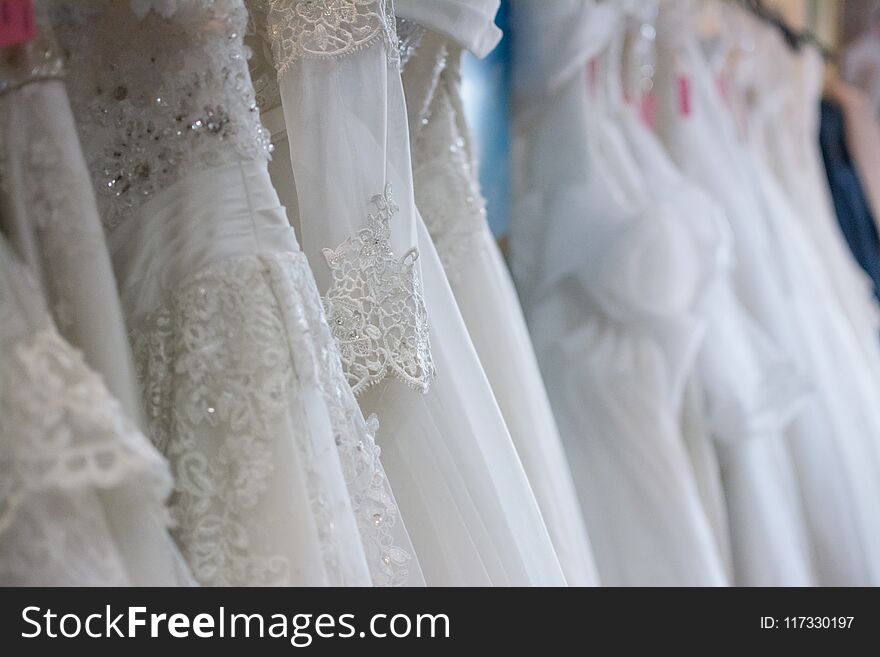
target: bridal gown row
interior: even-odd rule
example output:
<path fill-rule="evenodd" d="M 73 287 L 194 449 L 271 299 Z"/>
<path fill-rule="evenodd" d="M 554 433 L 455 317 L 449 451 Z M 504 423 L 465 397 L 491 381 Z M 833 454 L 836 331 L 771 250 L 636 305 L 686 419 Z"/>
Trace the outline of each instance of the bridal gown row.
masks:
<path fill-rule="evenodd" d="M 461 46 L 431 31 L 409 46 L 412 53 L 403 74 L 409 114 L 416 202 L 436 246 L 459 307 L 534 492 L 569 585 L 596 585 L 597 579 L 589 541 L 569 469 L 512 281 L 488 225 L 477 176 L 477 167 L 462 105 L 460 81 Z"/>
<path fill-rule="evenodd" d="M 723 204 L 733 232 L 737 265 L 735 272 L 737 294 L 768 335 L 808 379 L 814 393 L 790 426 L 787 437 L 803 503 L 816 575 L 820 584 L 866 584 L 875 582 L 878 564 L 876 515 L 870 511 L 878 483 L 876 444 L 876 380 L 870 358 L 860 346 L 852 317 L 843 310 L 822 267 L 819 253 L 764 163 L 738 141 L 730 113 L 725 108 L 716 83 L 699 48 L 695 33 L 680 30 L 683 15 L 669 13 L 657 32 L 661 64 L 658 68 L 658 131 L 677 164 Z M 687 113 L 679 111 L 681 80 L 685 80 L 689 92 Z M 679 3 L 688 12 L 690 3 Z"/>
<path fill-rule="evenodd" d="M 526 289 L 526 310 L 591 534 L 601 581 L 605 584 L 725 585 L 728 580 L 722 546 L 707 512 L 688 449 L 680 432 L 676 409 L 703 329 L 692 314 L 701 295 L 699 279 L 712 276 L 716 266 L 710 254 L 701 265 L 686 256 L 688 252 L 718 253 L 720 236 L 688 230 L 670 208 L 644 205 L 632 190 L 639 188 L 632 162 L 625 158 L 623 137 L 598 105 L 587 83 L 587 62 L 605 48 L 618 23 L 614 8 L 574 2 L 559 3 L 552 12 L 532 2 L 516 3 L 516 22 L 545 35 L 565 32 L 571 39 L 552 43 L 553 55 L 546 56 L 525 41 L 515 53 L 521 81 L 554 81 L 549 89 L 521 85 L 517 127 L 519 212 L 513 225 L 514 269 Z M 582 62 L 561 71 L 557 62 Z M 644 285 L 650 285 L 651 295 L 639 293 Z M 546 216 L 546 225 L 536 222 L 536 216 Z"/>
<path fill-rule="evenodd" d="M 193 581 L 169 534 L 165 501 L 172 484 L 167 465 L 136 426 L 135 388 L 126 372 L 125 336 L 101 231 L 63 85 L 60 56 L 49 34 L 44 34 L 0 63 L 0 224 L 13 243 L 0 236 L 0 480 L 0 582 L 4 585 L 187 585 Z"/>
<path fill-rule="evenodd" d="M 405 103 L 399 69 L 399 45 L 392 16 L 382 2 L 356 1 L 342 7 L 328 3 L 323 14 L 309 3 L 276 1 L 249 3 L 261 40 L 252 67 L 259 86 L 263 113 L 276 147 L 271 167 L 272 181 L 287 205 L 297 209 L 292 217 L 323 296 L 331 329 L 340 346 L 343 367 L 363 409 L 380 417 L 382 460 L 398 500 L 428 585 L 563 585 L 566 581 L 534 496 L 435 249 L 414 201 Z M 466 20 L 473 15 L 452 1 L 441 5 Z M 430 15 L 435 2 L 410 2 Z M 478 34 L 498 29 L 484 20 Z"/>
<path fill-rule="evenodd" d="M 49 3 L 60 42 L 70 56 L 68 81 L 80 138 L 94 185 L 134 353 L 151 439 L 169 461 L 175 481 L 171 507 L 175 522 L 174 536 L 200 584 L 357 585 L 419 583 L 421 576 L 378 459 L 375 418 L 363 419 L 345 379 L 311 272 L 270 182 L 266 165 L 270 145 L 257 113 L 242 39 L 248 16 L 241 1 Z"/>
<path fill-rule="evenodd" d="M 812 49 L 791 50 L 776 32 L 731 3 L 684 0 L 512 0 L 512 198 L 510 274 L 488 224 L 461 80 L 464 56 L 485 57 L 499 43 L 495 0 L 34 0 L 37 37 L 0 54 L 0 583 L 32 585 L 561 586 L 567 585 L 792 586 L 880 584 L 880 399 L 880 310 L 837 225 L 816 140 L 823 63 Z"/>
<path fill-rule="evenodd" d="M 589 528 L 601 579 L 605 584 L 656 583 L 774 585 L 871 584 L 878 568 L 877 519 L 869 510 L 878 493 L 876 307 L 830 216 L 814 135 L 818 69 L 812 56 L 804 57 L 799 77 L 774 75 L 772 66 L 753 69 L 761 78 L 725 86 L 715 79 L 698 39 L 696 14 L 706 6 L 686 0 L 637 0 L 619 5 L 573 0 L 546 5 L 523 0 L 514 3 L 514 25 L 531 37 L 515 41 L 515 208 L 511 237 L 512 265 Z M 647 105 L 628 107 L 620 64 L 634 61 L 640 38 L 656 39 L 657 59 L 648 66 L 654 85 Z M 722 89 L 762 104 L 746 107 L 747 134 L 739 134 Z"/>
<path fill-rule="evenodd" d="M 587 538 L 523 326 L 514 324 L 507 348 L 516 349 L 524 391 L 538 395 L 531 409 L 511 409 L 519 388 L 508 388 L 506 401 L 554 530 L 554 543 L 427 229 L 414 204 L 408 125 L 394 16 L 384 2 L 184 0 L 65 1 L 36 3 L 48 15 L 65 57 L 74 127 L 61 82 L 46 83 L 46 102 L 69 113 L 59 121 L 43 117 L 29 87 L 17 97 L 4 137 L 15 156 L 3 172 L 13 191 L 2 228 L 46 291 L 59 325 L 66 330 L 169 464 L 174 487 L 169 503 L 173 538 L 196 583 L 204 585 L 565 585 L 559 551 L 573 584 L 596 584 Z M 501 36 L 492 21 L 498 2 L 482 0 L 470 3 L 403 3 L 411 17 L 485 55 Z M 45 185 L 49 220 L 76 203 L 83 220 L 77 240 L 63 221 L 54 232 L 28 209 L 31 178 Z M 496 252 L 490 250 L 482 272 L 500 284 L 495 303 L 516 305 Z M 43 144 L 75 150 L 79 168 L 65 179 L 45 175 L 58 153 Z M 484 242 L 490 243 L 484 215 L 477 210 Z M 155 536 L 169 541 L 163 524 Z"/>

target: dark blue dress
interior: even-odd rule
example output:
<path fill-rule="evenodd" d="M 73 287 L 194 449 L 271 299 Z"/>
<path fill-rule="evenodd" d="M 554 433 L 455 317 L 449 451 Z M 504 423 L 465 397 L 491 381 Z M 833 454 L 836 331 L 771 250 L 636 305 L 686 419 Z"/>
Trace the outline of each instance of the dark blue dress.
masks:
<path fill-rule="evenodd" d="M 842 231 L 856 260 L 873 280 L 875 296 L 880 300 L 880 238 L 855 167 L 846 146 L 844 118 L 841 107 L 823 100 L 821 108 L 820 144 L 837 217 Z"/>

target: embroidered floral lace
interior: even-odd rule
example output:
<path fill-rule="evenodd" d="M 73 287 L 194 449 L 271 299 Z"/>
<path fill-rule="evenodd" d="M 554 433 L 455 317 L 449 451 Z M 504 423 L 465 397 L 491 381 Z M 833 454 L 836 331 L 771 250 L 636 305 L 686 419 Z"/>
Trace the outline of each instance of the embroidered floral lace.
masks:
<path fill-rule="evenodd" d="M 226 259 L 186 280 L 167 305 L 148 317 L 133 334 L 138 371 L 147 388 L 149 421 L 154 439 L 171 461 L 176 480 L 174 510 L 179 540 L 198 580 L 211 583 L 285 584 L 294 564 L 253 540 L 249 524 L 278 475 L 273 464 L 280 461 L 278 434 L 292 432 L 303 463 L 313 463 L 316 456 L 300 401 L 305 386 L 318 386 L 326 403 L 354 511 L 365 542 L 375 584 L 402 584 L 406 579 L 409 553 L 393 544 L 392 532 L 398 512 L 387 490 L 374 439 L 376 419 L 365 423 L 344 380 L 305 256 L 297 252 L 276 256 L 251 256 Z M 317 469 L 309 469 L 312 508 L 317 511 L 327 573 L 339 573 L 340 551 L 333 534 L 333 509 Z"/>
<path fill-rule="evenodd" d="M 197 579 L 204 584 L 288 584 L 298 580 L 299 562 L 289 548 L 303 528 L 288 526 L 269 514 L 291 485 L 286 467 L 294 450 L 305 471 L 309 506 L 328 584 L 353 583 L 334 519 L 353 507 L 375 585 L 406 582 L 411 557 L 394 539 L 397 514 L 374 443 L 375 421 L 365 422 L 342 371 L 311 272 L 301 252 L 264 253 L 221 259 L 161 292 L 164 301 L 145 316 L 128 317 L 152 440 L 170 460 L 176 484 L 172 503 L 176 538 Z M 89 163 L 102 199 L 104 219 L 110 230 L 157 193 L 184 179 L 190 173 L 241 158 L 256 160 L 268 157 L 268 136 L 261 126 L 246 62 L 248 51 L 242 41 L 247 17 L 241 0 L 134 0 L 130 3 L 62 1 L 55 10 L 59 36 L 71 54 L 73 99 Z M 332 457 L 341 467 L 349 495 L 341 498 L 315 463 L 327 461 L 326 446 L 310 418 L 315 413 L 328 413 L 336 440 Z"/>
<path fill-rule="evenodd" d="M 356 394 L 385 378 L 390 372 L 418 391 L 426 392 L 434 373 L 428 336 L 427 315 L 421 293 L 419 278 L 414 267 L 418 256 L 417 249 L 411 249 L 398 260 L 392 252 L 390 240 L 390 222 L 398 209 L 392 200 L 390 184 L 383 193 L 372 198 L 376 211 L 368 215 L 367 226 L 334 249 L 324 249 L 323 253 L 332 273 L 332 284 L 323 301 L 331 330 L 338 345 L 348 380 Z"/>
<path fill-rule="evenodd" d="M 436 247 L 448 276 L 452 279 L 461 268 L 462 260 L 475 242 L 475 236 L 487 226 L 485 203 L 480 191 L 475 163 L 467 146 L 465 130 L 450 97 L 446 80 L 441 78 L 413 137 L 413 177 L 417 205 Z"/>
<path fill-rule="evenodd" d="M 275 66 L 281 74 L 301 58 L 334 58 L 343 57 L 381 41 L 388 45 L 389 62 L 398 62 L 397 40 L 394 24 L 393 13 L 386 8 L 386 0 L 256 0 L 253 4 L 266 15 L 266 37 L 271 44 Z"/>

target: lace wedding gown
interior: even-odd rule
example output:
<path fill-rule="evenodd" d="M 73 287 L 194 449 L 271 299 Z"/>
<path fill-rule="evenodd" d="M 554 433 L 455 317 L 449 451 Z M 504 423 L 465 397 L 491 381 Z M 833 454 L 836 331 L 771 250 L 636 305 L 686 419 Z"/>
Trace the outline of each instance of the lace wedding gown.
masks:
<path fill-rule="evenodd" d="M 810 246 L 789 207 L 760 159 L 746 152 L 738 140 L 732 119 L 718 95 L 717 87 L 692 30 L 681 30 L 691 19 L 670 11 L 658 29 L 661 63 L 658 72 L 658 129 L 676 164 L 724 205 L 734 236 L 736 251 L 735 287 L 738 296 L 772 339 L 810 380 L 815 392 L 786 432 L 802 498 L 817 577 L 820 584 L 867 584 L 877 581 L 876 519 L 869 509 L 869 500 L 877 498 L 876 454 L 869 442 L 878 434 L 874 420 L 877 404 L 869 398 L 865 369 L 856 355 L 854 336 L 818 264 L 820 259 Z M 687 112 L 680 111 L 682 87 L 689 89 Z M 690 4 L 680 5 L 690 12 Z"/>
<path fill-rule="evenodd" d="M 397 584 L 421 579 L 378 458 L 374 420 L 364 420 L 345 381 L 310 270 L 271 185 L 266 166 L 270 145 L 259 120 L 242 41 L 248 15 L 240 0 L 152 1 L 110 2 L 50 2 L 58 38 L 70 56 L 70 89 L 83 147 L 96 190 L 140 378 L 150 437 L 172 464 L 175 537 L 198 582 L 213 585 L 348 585 Z"/>
<path fill-rule="evenodd" d="M 377 413 L 382 423 L 382 455 L 429 585 L 561 585 L 566 583 L 544 522 L 429 235 L 414 205 L 408 134 L 394 19 L 385 2 L 374 0 L 263 0 L 248 4 L 263 42 L 254 48 L 265 60 L 253 63 L 264 114 L 277 149 L 271 168 L 274 183 L 287 204 L 298 209 L 297 227 L 318 283 L 349 381 L 364 410 Z"/>
<path fill-rule="evenodd" d="M 412 139 L 413 174 L 416 202 L 440 256 L 455 297 L 538 502 L 569 585 L 584 586 L 598 584 L 588 536 L 560 438 L 512 281 L 490 230 L 477 176 L 477 168 L 461 104 L 460 87 L 461 47 L 433 32 L 426 32 L 418 45 L 409 47 L 414 51 L 403 73 Z"/>

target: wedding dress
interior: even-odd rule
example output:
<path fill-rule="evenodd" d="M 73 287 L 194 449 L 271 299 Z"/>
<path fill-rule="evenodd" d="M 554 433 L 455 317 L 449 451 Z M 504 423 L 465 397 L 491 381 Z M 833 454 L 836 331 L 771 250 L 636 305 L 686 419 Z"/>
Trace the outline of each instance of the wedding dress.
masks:
<path fill-rule="evenodd" d="M 691 384 L 698 387 L 703 405 L 692 410 L 715 439 L 715 466 L 721 468 L 723 489 L 720 503 L 726 506 L 733 561 L 734 580 L 738 585 L 801 586 L 814 584 L 810 548 L 793 468 L 784 439 L 784 430 L 803 404 L 808 392 L 805 382 L 742 307 L 731 286 L 732 249 L 726 219 L 718 205 L 677 171 L 654 135 L 647 129 L 633 108 L 618 107 L 615 115 L 643 174 L 642 185 L 653 196 L 674 204 L 682 220 L 694 230 L 707 234 L 706 244 L 716 243 L 717 275 L 709 283 L 700 312 L 706 327 Z M 712 453 L 705 458 L 709 470 Z M 713 504 L 703 503 L 710 511 Z"/>
<path fill-rule="evenodd" d="M 27 269 L 0 236 L 0 481 L 0 584 L 33 586 L 84 585 L 187 585 L 193 581 L 167 530 L 168 519 L 165 501 L 172 487 L 167 465 L 129 418 L 129 411 L 137 411 L 121 315 L 88 177 L 76 137 L 61 77 L 61 60 L 43 13 L 38 11 L 38 36 L 0 58 L 0 224 L 30 262 Z M 60 335 L 43 301 L 44 295 L 51 300 L 55 322 L 63 322 L 65 336 L 75 341 L 82 353 Z M 108 387 L 130 400 L 130 409 L 111 395 Z"/>
<path fill-rule="evenodd" d="M 56 330 L 34 280 L 0 236 L 0 460 L 0 583 L 5 586 L 168 586 L 189 584 L 192 580 L 167 531 L 168 515 L 164 502 L 172 487 L 167 464 L 125 415 L 98 375 L 86 366 L 82 354 L 68 344 Z"/>
<path fill-rule="evenodd" d="M 277 150 L 270 171 L 283 200 L 299 209 L 294 219 L 319 286 L 348 379 L 364 410 L 377 413 L 382 423 L 382 459 L 391 480 L 429 585 L 563 585 L 565 580 L 542 517 L 431 240 L 414 204 L 406 111 L 399 71 L 399 50 L 390 6 L 377 0 L 330 1 L 270 0 L 248 3 L 257 28 L 266 45 L 253 48 L 266 62 L 253 62 L 263 113 Z M 465 21 L 467 3 L 443 3 Z M 436 3 L 423 1 L 419 4 L 429 13 Z M 277 83 L 263 71 L 277 69 Z M 475 38 L 489 40 L 481 31 Z"/>
<path fill-rule="evenodd" d="M 518 39 L 514 53 L 525 79 L 558 80 L 547 94 L 530 93 L 521 87 L 517 110 L 518 202 L 513 227 L 514 253 L 537 249 L 531 260 L 538 279 L 526 281 L 527 316 L 590 530 L 601 582 L 612 585 L 725 585 L 728 579 L 724 555 L 704 506 L 679 419 L 684 387 L 703 331 L 695 312 L 704 291 L 701 281 L 714 276 L 712 254 L 718 246 L 683 224 L 668 203 L 650 204 L 639 191 L 639 178 L 622 136 L 605 110 L 600 89 L 591 83 L 587 62 L 605 48 L 620 26 L 615 8 L 584 2 L 554 3 L 553 11 L 537 2 L 516 2 L 514 20 L 536 34 L 590 34 L 591 41 Z M 552 62 L 570 62 L 573 55 L 581 64 L 563 77 Z M 537 229 L 543 233 L 541 241 L 519 242 Z M 546 49 L 568 48 L 566 56 L 541 54 Z M 578 20 L 594 25 L 578 29 Z"/>
<path fill-rule="evenodd" d="M 742 69 L 739 94 L 756 99 L 748 112 L 750 119 L 749 141 L 757 156 L 762 158 L 798 215 L 798 223 L 822 254 L 821 260 L 843 310 L 858 338 L 866 363 L 880 382 L 880 345 L 876 339 L 880 328 L 880 314 L 871 290 L 871 282 L 854 260 L 837 222 L 819 147 L 819 120 L 825 65 L 819 51 L 808 47 L 796 53 L 787 46 L 777 32 L 766 26 L 759 26 L 759 46 L 768 56 L 762 58 L 762 64 L 747 59 L 739 65 Z M 862 143 L 874 143 L 873 133 L 863 135 Z M 766 66 L 764 58 L 775 64 Z M 867 116 L 868 121 L 873 124 L 873 116 Z"/>
<path fill-rule="evenodd" d="M 691 3 L 677 4 L 685 11 L 661 13 L 658 42 L 662 65 L 658 69 L 658 129 L 677 165 L 723 204 L 733 232 L 736 247 L 735 292 L 764 329 L 809 379 L 816 394 L 795 418 L 787 434 L 805 510 L 816 573 L 820 584 L 869 584 L 877 580 L 876 523 L 868 508 L 878 481 L 871 438 L 878 435 L 865 370 L 856 354 L 854 337 L 818 263 L 818 259 L 787 203 L 760 159 L 747 152 L 737 138 L 732 119 L 718 95 L 717 86 L 699 48 L 693 29 L 682 30 L 682 25 L 692 25 Z"/>
<path fill-rule="evenodd" d="M 477 168 L 460 98 L 461 47 L 434 32 L 426 32 L 402 72 L 412 138 L 413 173 L 416 203 L 437 249 L 459 307 L 534 492 L 569 585 L 578 586 L 596 585 L 597 578 L 588 536 L 574 486 L 516 293 L 500 252 L 489 229 L 477 174 Z"/>
<path fill-rule="evenodd" d="M 4 92 L 0 97 L 0 173 L 3 179 L 3 210 L 0 225 L 38 283 L 60 334 L 81 352 L 90 368 L 100 375 L 129 418 L 140 423 L 141 404 L 117 290 L 91 183 L 77 136 L 63 80 L 63 62 L 41 3 L 37 5 L 38 37 L 17 49 L 15 55 L 3 58 L 0 69 Z"/>
<path fill-rule="evenodd" d="M 345 380 L 310 270 L 271 185 L 267 170 L 268 138 L 260 123 L 242 40 L 248 16 L 241 0 L 133 0 L 126 2 L 50 2 L 58 38 L 70 56 L 69 92 L 95 187 L 135 355 L 151 439 L 170 461 L 175 482 L 172 503 L 176 539 L 198 582 L 213 585 L 359 585 L 419 582 L 419 572 L 378 458 L 375 419 L 364 420 Z"/>

